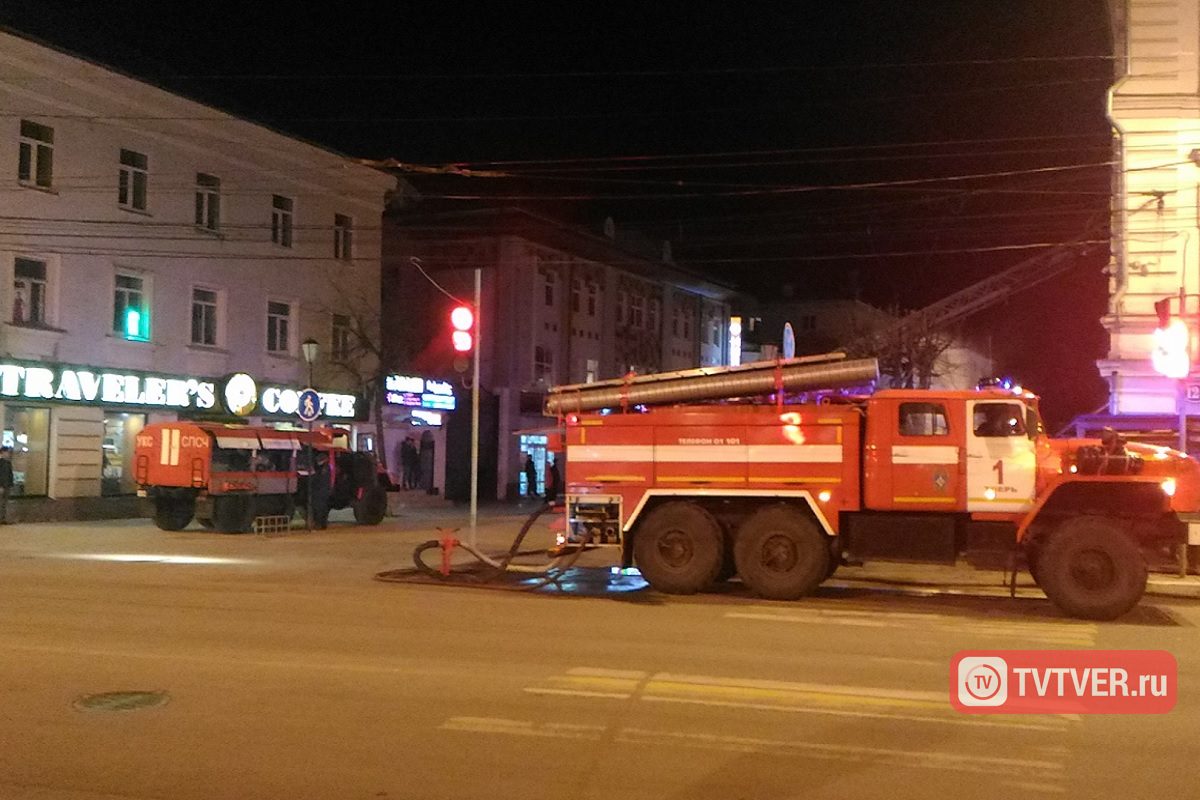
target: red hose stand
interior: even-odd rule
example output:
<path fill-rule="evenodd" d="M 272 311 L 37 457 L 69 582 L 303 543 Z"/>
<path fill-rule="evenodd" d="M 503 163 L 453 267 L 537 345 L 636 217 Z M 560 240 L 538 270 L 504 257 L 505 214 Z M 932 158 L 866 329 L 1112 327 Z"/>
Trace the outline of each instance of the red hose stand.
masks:
<path fill-rule="evenodd" d="M 438 528 L 438 530 L 441 534 L 440 540 L 441 546 L 441 561 L 440 572 L 445 577 L 449 577 L 451 570 L 451 562 L 454 549 L 460 542 L 453 534 L 457 532 L 459 528 L 448 529 Z"/>

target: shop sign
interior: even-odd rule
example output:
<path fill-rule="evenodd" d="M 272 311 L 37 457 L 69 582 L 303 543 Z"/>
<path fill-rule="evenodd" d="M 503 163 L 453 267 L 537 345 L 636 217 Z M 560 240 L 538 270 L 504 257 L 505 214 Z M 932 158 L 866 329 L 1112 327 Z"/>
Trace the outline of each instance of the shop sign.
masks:
<path fill-rule="evenodd" d="M 175 377 L 130 371 L 113 371 L 58 365 L 31 365 L 0 361 L 0 397 L 120 406 L 208 410 L 216 407 L 216 385 L 214 381 Z"/>
<path fill-rule="evenodd" d="M 454 396 L 453 387 L 449 382 L 412 376 L 391 375 L 386 378 L 385 389 L 385 402 L 390 405 L 446 411 L 453 411 L 456 407 L 456 400 Z"/>
<path fill-rule="evenodd" d="M 299 412 L 301 395 L 304 391 L 285 387 L 271 386 L 262 390 L 260 397 L 260 405 L 262 412 L 268 415 L 296 416 Z M 357 419 L 359 400 L 357 395 L 326 392 L 318 392 L 320 400 L 320 416 L 326 418 L 349 419 Z"/>

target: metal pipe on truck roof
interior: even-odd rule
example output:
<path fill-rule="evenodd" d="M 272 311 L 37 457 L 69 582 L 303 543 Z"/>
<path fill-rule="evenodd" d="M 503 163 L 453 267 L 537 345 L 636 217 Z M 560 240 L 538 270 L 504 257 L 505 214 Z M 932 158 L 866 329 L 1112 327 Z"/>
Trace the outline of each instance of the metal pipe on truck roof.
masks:
<path fill-rule="evenodd" d="M 878 379 L 878 362 L 874 359 L 856 359 L 814 364 L 808 363 L 766 362 L 758 369 L 748 369 L 744 366 L 725 372 L 719 372 L 640 383 L 595 387 L 577 386 L 551 389 L 545 405 L 546 414 L 551 415 L 639 405 L 658 405 L 683 402 L 767 395 L 781 387 L 786 391 L 862 386 Z"/>

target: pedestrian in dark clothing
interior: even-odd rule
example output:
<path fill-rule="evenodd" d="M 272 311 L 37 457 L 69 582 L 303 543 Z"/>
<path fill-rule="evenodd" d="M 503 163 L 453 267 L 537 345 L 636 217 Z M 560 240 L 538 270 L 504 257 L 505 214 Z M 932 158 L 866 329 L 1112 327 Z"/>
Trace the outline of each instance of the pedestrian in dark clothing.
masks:
<path fill-rule="evenodd" d="M 548 503 L 553 504 L 557 501 L 558 496 L 561 486 L 561 475 L 557 466 L 556 462 L 548 460 L 546 469 L 545 486 L 545 498 Z"/>
<path fill-rule="evenodd" d="M 526 497 L 537 497 L 537 472 L 535 464 L 531 454 L 528 454 L 523 469 L 526 479 Z"/>
<path fill-rule="evenodd" d="M 314 474 L 309 477 L 309 490 L 311 494 L 311 501 L 312 515 L 311 526 L 315 529 L 326 529 L 330 508 L 331 478 L 328 452 L 318 451 L 315 455 L 315 467 Z"/>
<path fill-rule="evenodd" d="M 407 489 L 415 489 L 418 485 L 419 453 L 411 438 L 405 438 L 401 448 L 402 472 L 402 488 Z"/>
<path fill-rule="evenodd" d="M 0 524 L 9 524 L 7 517 L 7 507 L 9 495 L 14 483 L 14 479 L 11 458 L 12 447 L 5 446 L 0 448 Z"/>

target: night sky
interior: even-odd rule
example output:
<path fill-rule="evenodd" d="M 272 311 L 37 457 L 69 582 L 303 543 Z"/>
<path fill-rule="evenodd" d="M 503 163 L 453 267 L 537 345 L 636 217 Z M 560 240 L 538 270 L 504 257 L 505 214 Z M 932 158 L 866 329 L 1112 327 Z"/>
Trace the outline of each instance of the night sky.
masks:
<path fill-rule="evenodd" d="M 1097 407 L 1106 396 L 1093 364 L 1107 349 L 1099 318 L 1105 311 L 1110 143 L 1104 107 L 1113 72 L 1107 5 L 1103 0 L 856 2 L 852 0 L 766 4 L 508 4 L 403 3 L 315 7 L 280 3 L 151 4 L 4 0 L 0 23 L 192 96 L 354 156 L 500 172 L 507 177 L 460 177 L 429 184 L 430 203 L 454 208 L 494 196 L 596 226 L 605 216 L 675 242 L 675 256 L 695 269 L 769 296 L 787 282 L 808 296 L 855 296 L 883 306 L 919 307 L 1053 245 L 1085 235 L 1100 242 L 1068 275 L 1013 297 L 969 323 L 1003 368 L 1043 395 L 1052 424 Z"/>

